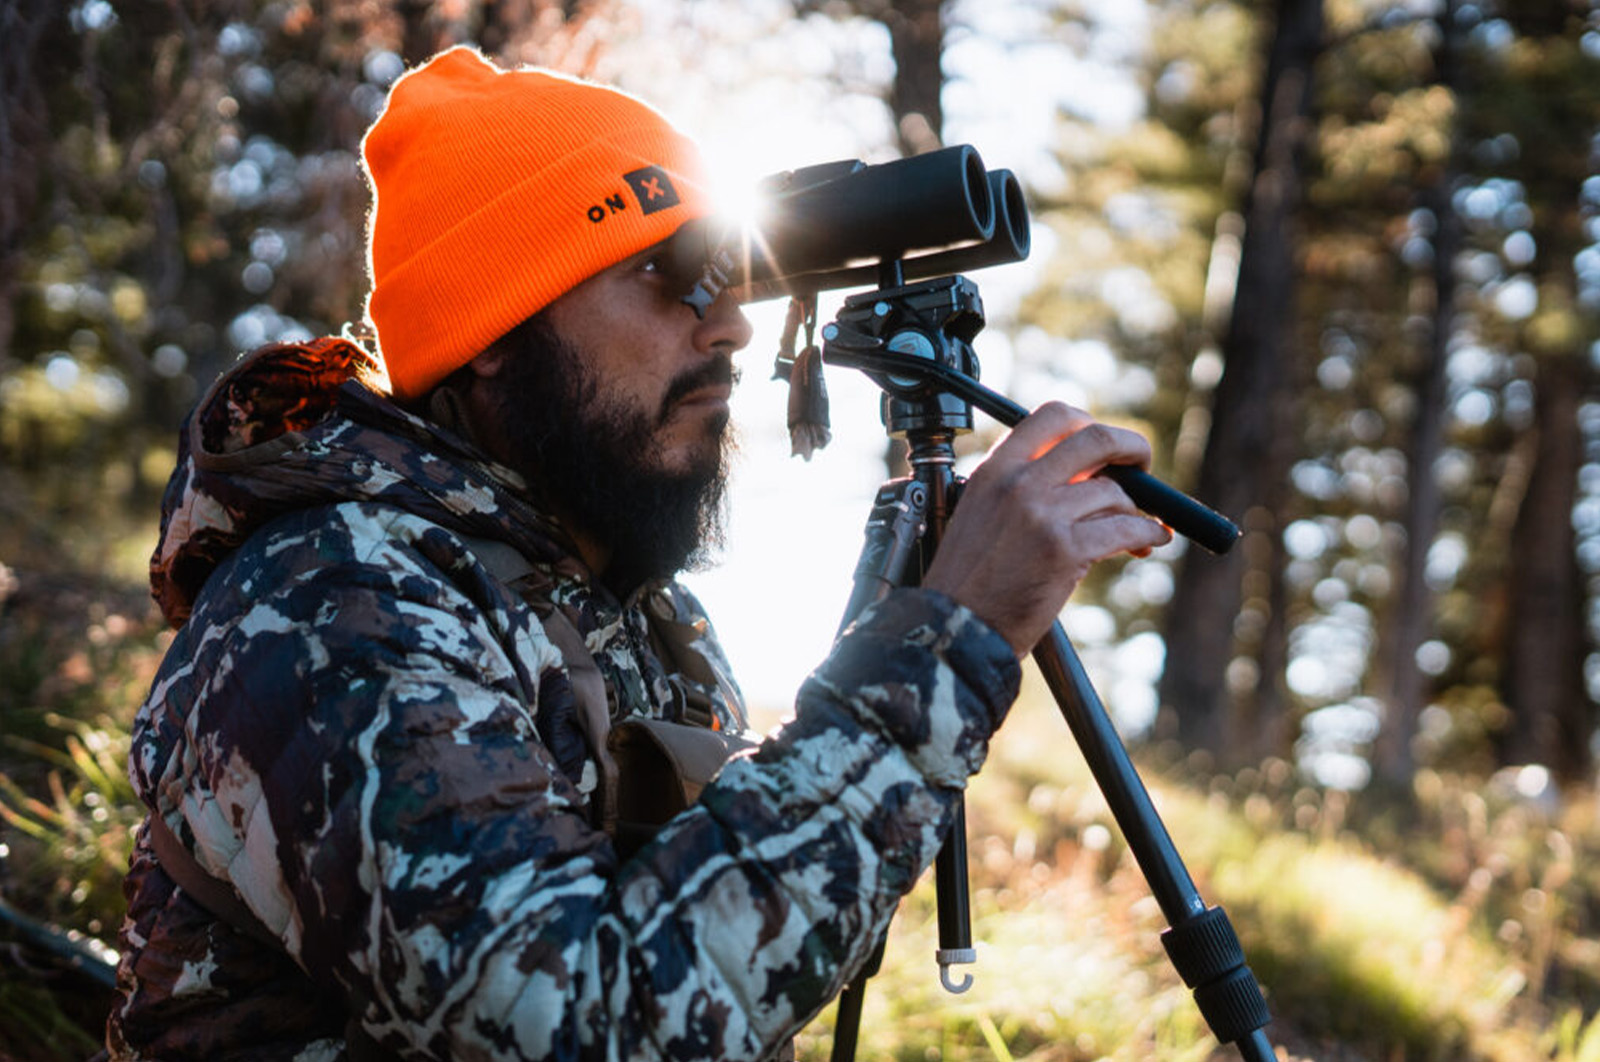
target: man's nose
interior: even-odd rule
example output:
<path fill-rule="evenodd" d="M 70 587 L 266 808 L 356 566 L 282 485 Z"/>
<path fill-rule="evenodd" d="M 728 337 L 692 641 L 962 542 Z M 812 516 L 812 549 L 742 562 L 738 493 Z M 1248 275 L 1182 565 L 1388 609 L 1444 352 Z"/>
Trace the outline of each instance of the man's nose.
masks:
<path fill-rule="evenodd" d="M 729 292 L 723 292 L 713 302 L 697 325 L 695 335 L 695 347 L 705 353 L 718 353 L 730 355 L 748 345 L 753 335 L 753 329 L 739 304 Z"/>

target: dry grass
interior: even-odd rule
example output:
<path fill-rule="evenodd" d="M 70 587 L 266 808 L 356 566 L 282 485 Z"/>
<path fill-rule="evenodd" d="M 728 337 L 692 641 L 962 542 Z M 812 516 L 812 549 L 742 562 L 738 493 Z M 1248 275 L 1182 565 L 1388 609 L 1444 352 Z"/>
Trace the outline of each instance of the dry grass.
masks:
<path fill-rule="evenodd" d="M 1207 901 L 1227 907 L 1276 1014 L 1268 1032 L 1283 1059 L 1335 1062 L 1413 1060 L 1600 1062 L 1600 1027 L 1582 1001 L 1542 993 L 1537 966 L 1560 950 L 1556 943 L 1532 947 L 1526 937 L 1562 939 L 1571 927 L 1551 929 L 1552 912 L 1578 902 L 1546 894 L 1540 930 L 1523 926 L 1522 947 L 1509 947 L 1489 895 L 1498 879 L 1524 879 L 1539 868 L 1511 867 L 1501 848 L 1479 846 L 1463 872 L 1476 889 L 1455 890 L 1356 836 L 1345 796 L 1305 790 L 1283 769 L 1269 769 L 1198 792 L 1145 774 L 1162 815 Z M 896 917 L 883 970 L 869 986 L 859 1057 L 864 1059 L 1203 1060 L 1239 1057 L 1213 1040 L 1158 944 L 1164 921 L 1052 703 L 1031 689 L 996 742 L 989 766 L 969 792 L 974 934 L 980 959 L 971 993 L 951 997 L 938 985 L 933 886 L 925 879 Z M 1479 838 L 1529 836 L 1526 807 L 1486 808 Z M 801 1058 L 827 1058 L 831 1010 L 801 1036 Z M 1438 863 L 1440 838 L 1421 838 L 1412 845 L 1419 863 Z M 1438 816 L 1472 789 L 1418 801 Z"/>

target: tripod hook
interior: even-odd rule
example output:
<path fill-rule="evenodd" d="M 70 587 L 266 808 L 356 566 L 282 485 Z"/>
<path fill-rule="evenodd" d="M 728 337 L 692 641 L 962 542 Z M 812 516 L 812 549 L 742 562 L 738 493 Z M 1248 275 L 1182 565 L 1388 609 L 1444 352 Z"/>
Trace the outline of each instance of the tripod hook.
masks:
<path fill-rule="evenodd" d="M 954 994 L 962 994 L 969 990 L 974 982 L 973 974 L 964 972 L 959 983 L 951 980 L 951 967 L 957 964 L 974 964 L 977 960 L 976 950 L 969 948 L 958 948 L 956 949 L 939 949 L 936 953 L 936 960 L 939 966 L 941 983 L 947 992 Z"/>

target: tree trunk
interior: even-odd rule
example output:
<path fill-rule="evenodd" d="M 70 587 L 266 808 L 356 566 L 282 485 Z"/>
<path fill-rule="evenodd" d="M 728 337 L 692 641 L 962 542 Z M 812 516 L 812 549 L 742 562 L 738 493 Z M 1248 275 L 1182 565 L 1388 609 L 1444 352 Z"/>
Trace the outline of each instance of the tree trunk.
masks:
<path fill-rule="evenodd" d="M 40 178 L 50 148 L 45 98 L 40 78 L 53 75 L 39 63 L 39 45 L 51 23 L 63 21 L 67 7 L 52 0 L 8 1 L 0 4 L 0 374 L 10 368 L 12 336 L 16 325 L 16 282 L 21 263 L 25 231 L 33 219 Z"/>
<path fill-rule="evenodd" d="M 889 31 L 896 70 L 889 94 L 889 104 L 894 120 L 900 153 L 907 157 L 936 149 L 943 144 L 941 98 L 944 81 L 941 63 L 944 37 L 943 0 L 892 0 L 881 19 Z"/>
<path fill-rule="evenodd" d="M 1386 648 L 1380 685 L 1385 712 L 1372 755 L 1374 774 L 1391 789 L 1409 786 L 1416 766 L 1412 748 L 1428 685 L 1415 656 L 1433 628 L 1433 598 L 1425 577 L 1427 556 L 1438 530 L 1441 500 L 1434 470 L 1443 449 L 1447 398 L 1447 367 L 1449 345 L 1456 318 L 1456 260 L 1462 247 L 1462 224 L 1451 199 L 1458 179 L 1454 161 L 1462 127 L 1459 111 L 1463 100 L 1459 75 L 1460 33 L 1455 0 L 1446 0 L 1434 57 L 1437 82 L 1448 91 L 1459 109 L 1450 130 L 1451 156 L 1421 200 L 1434 219 L 1432 323 L 1413 388 L 1417 403 L 1407 445 L 1408 493 L 1404 522 L 1405 539 L 1397 584 L 1400 590 L 1383 643 Z"/>
<path fill-rule="evenodd" d="M 1433 596 L 1426 582 L 1426 560 L 1439 523 L 1440 492 L 1433 472 L 1443 446 L 1449 336 L 1453 328 L 1455 287 L 1454 262 L 1461 245 L 1460 221 L 1450 203 L 1450 179 L 1446 177 L 1424 197 L 1437 223 L 1434 245 L 1434 305 L 1431 333 L 1413 389 L 1417 405 L 1407 444 L 1408 485 L 1403 552 L 1399 560 L 1398 596 L 1388 626 L 1379 684 L 1385 712 L 1372 754 L 1375 775 L 1391 788 L 1409 785 L 1415 766 L 1412 745 L 1428 685 L 1415 657 L 1432 629 Z"/>
<path fill-rule="evenodd" d="M 1509 577 L 1509 611 L 1503 691 L 1511 719 L 1500 740 L 1500 760 L 1506 764 L 1542 763 L 1566 783 L 1587 781 L 1591 768 L 1590 742 L 1594 728 L 1594 713 L 1584 685 L 1583 661 L 1588 649 L 1583 611 L 1583 579 L 1576 562 L 1576 544 L 1572 518 L 1584 452 L 1578 411 L 1587 398 L 1589 372 L 1582 353 L 1540 359 L 1533 429 L 1537 438 L 1528 487 L 1513 530 Z"/>
<path fill-rule="evenodd" d="M 1194 489 L 1199 499 L 1247 525 L 1247 540 L 1227 556 L 1211 557 L 1191 548 L 1183 557 L 1165 625 L 1167 659 L 1159 690 L 1162 705 L 1171 711 L 1179 740 L 1189 748 L 1209 750 L 1224 764 L 1250 758 L 1257 734 L 1282 732 L 1282 720 L 1256 717 L 1246 723 L 1231 710 L 1226 673 L 1236 654 L 1234 631 L 1242 610 L 1252 613 L 1261 642 L 1276 644 L 1272 625 L 1284 623 L 1281 607 L 1273 617 L 1274 584 L 1283 577 L 1273 539 L 1281 539 L 1285 485 L 1297 441 L 1294 413 L 1299 374 L 1293 352 L 1295 252 L 1293 221 L 1301 196 L 1301 149 L 1309 129 L 1314 63 L 1322 43 L 1322 0 L 1279 0 L 1264 82 L 1254 168 L 1244 207 L 1245 226 L 1237 287 L 1223 349 L 1224 369 L 1214 393 L 1210 431 Z M 1267 580 L 1247 601 L 1243 583 L 1252 568 Z M 1253 687 L 1273 691 L 1281 676 L 1261 674 Z M 1280 712 L 1273 697 L 1256 694 L 1254 707 Z"/>
<path fill-rule="evenodd" d="M 439 23 L 430 0 L 398 0 L 394 8 L 401 21 L 401 56 L 406 68 L 410 69 L 422 64 L 447 44 L 446 38 L 440 33 Z"/>
<path fill-rule="evenodd" d="M 1540 283 L 1540 310 L 1523 336 L 1536 359 L 1533 459 L 1513 530 L 1507 576 L 1507 625 L 1501 693 L 1511 715 L 1496 748 L 1502 764 L 1542 763 L 1564 782 L 1588 782 L 1594 766 L 1591 745 L 1597 716 L 1584 679 L 1584 661 L 1591 647 L 1586 618 L 1585 575 L 1578 564 L 1573 516 L 1585 454 L 1579 419 L 1581 406 L 1593 398 L 1594 374 L 1586 353 L 1599 331 L 1594 311 L 1579 304 L 1574 258 L 1590 242 L 1580 204 L 1593 167 L 1589 146 L 1600 118 L 1600 104 L 1593 92 L 1593 65 L 1574 44 L 1585 28 L 1573 6 L 1553 0 L 1530 0 L 1507 13 L 1518 34 L 1545 53 L 1530 90 L 1543 105 L 1538 126 L 1516 130 L 1523 143 L 1521 176 L 1535 220 L 1531 230 L 1538 253 L 1533 270 Z"/>

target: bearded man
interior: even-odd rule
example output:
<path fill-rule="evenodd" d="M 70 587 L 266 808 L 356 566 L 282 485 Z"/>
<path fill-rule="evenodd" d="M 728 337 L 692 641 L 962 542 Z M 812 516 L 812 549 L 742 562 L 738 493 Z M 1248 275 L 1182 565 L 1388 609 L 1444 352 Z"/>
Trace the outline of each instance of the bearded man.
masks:
<path fill-rule="evenodd" d="M 252 354 L 217 382 L 186 423 L 151 573 L 155 595 L 178 632 L 137 721 L 130 773 L 151 812 L 132 859 L 110 1054 L 117 1059 L 756 1059 L 774 1056 L 864 962 L 896 905 L 938 850 L 966 778 L 976 771 L 1017 690 L 1020 663 L 1094 560 L 1167 540 L 1096 468 L 1149 461 L 1145 442 L 1055 403 L 1028 418 L 976 470 L 921 587 L 895 591 L 857 620 L 801 689 L 792 721 L 754 748 L 733 755 L 747 724 L 736 686 L 699 605 L 673 578 L 716 535 L 733 364 L 751 329 L 727 294 L 697 317 L 663 266 L 663 242 L 710 209 L 696 149 L 647 106 L 616 91 L 535 70 L 499 71 L 472 50 L 455 49 L 401 78 L 362 146 L 375 204 L 369 226 L 372 318 L 382 362 L 342 338 L 276 345 Z"/>

